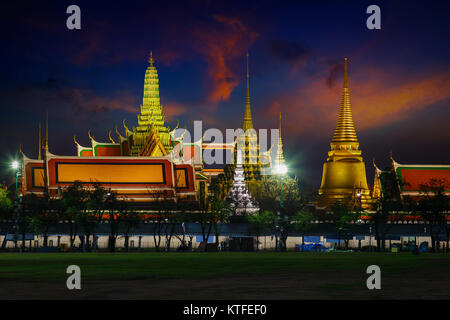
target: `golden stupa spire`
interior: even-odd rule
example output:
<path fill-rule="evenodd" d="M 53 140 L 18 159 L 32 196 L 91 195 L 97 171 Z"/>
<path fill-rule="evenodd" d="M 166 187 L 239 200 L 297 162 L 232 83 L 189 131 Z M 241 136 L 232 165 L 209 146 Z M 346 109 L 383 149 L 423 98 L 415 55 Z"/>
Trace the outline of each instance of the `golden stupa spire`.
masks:
<path fill-rule="evenodd" d="M 249 129 L 253 129 L 253 126 L 251 112 L 250 103 L 249 84 L 249 68 L 248 57 L 249 55 L 247 51 L 246 55 L 247 63 L 247 71 L 246 75 L 247 79 L 247 86 L 246 97 L 245 110 L 243 128 L 244 132 L 245 131 Z"/>
<path fill-rule="evenodd" d="M 45 150 L 47 153 L 49 149 L 48 145 L 49 141 L 48 128 L 48 109 L 46 109 L 46 133 L 45 146 Z"/>
<path fill-rule="evenodd" d="M 281 111 L 279 114 L 279 137 L 278 141 L 277 158 L 277 165 L 279 165 L 284 164 L 285 160 L 284 161 L 283 148 L 281 133 Z"/>
<path fill-rule="evenodd" d="M 358 143 L 352 115 L 352 112 L 350 100 L 348 82 L 348 74 L 347 67 L 348 59 L 345 57 L 344 81 L 338 122 L 332 141 L 332 143 L 344 143 L 349 142 L 354 143 Z"/>
<path fill-rule="evenodd" d="M 39 122 L 39 135 L 38 133 L 39 138 L 38 149 L 39 147 L 38 154 L 38 160 L 41 160 L 42 156 L 41 155 L 42 146 L 41 129 L 41 122 Z"/>
<path fill-rule="evenodd" d="M 151 50 L 150 55 L 148 62 L 150 63 L 150 66 L 153 66 L 154 60 L 152 56 L 152 52 Z"/>

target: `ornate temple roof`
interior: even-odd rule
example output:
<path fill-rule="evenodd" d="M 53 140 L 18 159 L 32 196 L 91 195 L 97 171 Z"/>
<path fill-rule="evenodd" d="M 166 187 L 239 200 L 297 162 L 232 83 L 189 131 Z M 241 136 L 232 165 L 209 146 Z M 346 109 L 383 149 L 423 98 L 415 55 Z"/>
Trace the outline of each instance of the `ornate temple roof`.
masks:
<path fill-rule="evenodd" d="M 445 190 L 445 194 L 450 195 L 450 165 L 435 165 L 413 164 L 399 164 L 391 157 L 393 168 L 397 176 L 401 193 L 404 195 L 416 196 L 421 194 L 421 185 L 428 183 L 433 178 L 447 181 L 447 190 Z"/>

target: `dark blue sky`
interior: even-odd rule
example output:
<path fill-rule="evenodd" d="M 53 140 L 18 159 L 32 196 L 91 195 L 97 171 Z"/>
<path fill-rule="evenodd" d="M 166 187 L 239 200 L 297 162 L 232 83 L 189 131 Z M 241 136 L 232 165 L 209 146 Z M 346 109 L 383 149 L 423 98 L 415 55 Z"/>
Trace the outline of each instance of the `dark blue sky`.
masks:
<path fill-rule="evenodd" d="M 250 51 L 251 99 L 254 124 L 257 128 L 277 128 L 277 113 L 283 112 L 285 153 L 293 173 L 319 187 L 322 168 L 337 119 L 343 70 L 343 57 L 349 57 L 350 89 L 356 127 L 370 183 L 373 177 L 372 158 L 383 168 L 389 164 L 389 151 L 393 150 L 394 158 L 401 163 L 449 163 L 450 36 L 449 5 L 448 1 L 195 1 L 84 1 L 20 1 L 13 4 L 3 5 L 0 32 L 2 40 L 0 86 L 1 117 L 0 121 L 1 155 L 6 173 L 8 163 L 21 143 L 26 154 L 34 158 L 37 153 L 37 130 L 39 121 L 44 121 L 46 107 L 50 117 L 50 152 L 68 156 L 76 153 L 72 138 L 75 133 L 81 144 L 88 145 L 87 130 L 91 130 L 97 141 L 107 140 L 107 132 L 126 119 L 129 127 L 135 124 L 139 105 L 142 98 L 143 80 L 149 54 L 152 50 L 159 73 L 161 99 L 169 125 L 173 127 L 179 118 L 181 126 L 191 126 L 193 120 L 204 120 L 204 127 L 235 128 L 242 125 L 245 96 L 245 52 Z M 81 7 L 82 29 L 73 31 L 66 28 L 66 9 L 72 3 Z M 366 7 L 375 3 L 381 7 L 381 30 L 367 30 L 366 25 Z"/>

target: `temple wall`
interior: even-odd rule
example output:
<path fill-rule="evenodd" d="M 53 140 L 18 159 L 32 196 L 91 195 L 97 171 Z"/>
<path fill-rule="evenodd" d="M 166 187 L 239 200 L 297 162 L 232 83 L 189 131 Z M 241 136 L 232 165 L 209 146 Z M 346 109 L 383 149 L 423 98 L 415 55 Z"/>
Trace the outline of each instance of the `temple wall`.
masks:
<path fill-rule="evenodd" d="M 259 250 L 274 250 L 276 245 L 275 238 L 276 237 L 268 236 L 258 238 L 259 244 Z M 144 235 L 141 240 L 141 249 L 155 249 L 155 243 L 152 235 Z M 287 244 L 288 250 L 292 251 L 295 250 L 295 245 L 302 243 L 302 237 L 288 237 Z M 98 237 L 98 248 L 104 250 L 108 248 L 108 235 L 103 235 Z M 367 236 L 361 242 L 362 247 L 371 245 L 376 247 L 376 241 L 374 236 L 371 237 Z M 43 243 L 43 236 L 35 236 L 31 243 L 32 248 L 42 247 Z M 139 236 L 130 236 L 130 249 L 137 249 L 139 245 Z M 58 236 L 48 236 L 48 246 L 56 248 L 58 243 Z M 422 236 L 420 237 L 416 237 L 416 244 L 419 245 L 426 240 L 431 248 L 431 238 Z M 182 243 L 174 235 L 171 240 L 171 249 L 175 249 Z M 119 236 L 116 241 L 116 248 L 124 248 L 125 241 L 123 236 Z M 358 240 L 349 240 L 349 249 L 358 249 Z M 69 236 L 60 236 L 60 244 L 68 246 L 69 242 Z M 401 240 L 392 240 L 390 244 L 399 244 L 408 240 L 408 237 L 401 237 Z M 321 237 L 321 243 L 328 248 L 335 247 L 334 243 L 323 242 L 325 237 Z M 199 246 L 199 242 L 196 241 L 195 235 L 192 239 L 192 246 L 194 250 Z M 161 236 L 161 250 L 164 250 L 165 244 L 165 237 Z M 80 243 L 79 239 L 77 236 L 73 246 L 79 247 Z M 12 241 L 8 241 L 7 248 L 14 248 L 14 244 Z M 226 241 L 230 238 L 221 236 L 219 238 L 219 242 Z M 389 248 L 390 241 L 386 239 L 386 248 Z M 30 244 L 30 241 L 26 241 L 26 247 L 28 248 Z M 444 248 L 445 242 L 441 241 L 441 248 Z M 4 236 L 0 236 L 0 244 L 3 240 Z M 187 235 L 184 240 L 189 241 L 190 239 Z M 256 236 L 254 239 L 255 248 L 256 250 Z M 344 247 L 343 241 L 340 248 Z M 213 236 L 213 241 L 216 239 Z M 19 240 L 19 245 L 22 243 Z"/>

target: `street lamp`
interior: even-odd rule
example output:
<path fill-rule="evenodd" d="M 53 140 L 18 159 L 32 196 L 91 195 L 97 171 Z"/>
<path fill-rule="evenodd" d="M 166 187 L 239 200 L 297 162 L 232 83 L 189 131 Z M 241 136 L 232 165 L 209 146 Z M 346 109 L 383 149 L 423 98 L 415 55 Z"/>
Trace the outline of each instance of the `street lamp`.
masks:
<path fill-rule="evenodd" d="M 276 167 L 276 173 L 280 176 L 281 182 L 281 188 L 280 203 L 280 207 L 284 206 L 283 205 L 283 179 L 288 170 L 287 166 L 283 164 L 281 164 Z"/>
<path fill-rule="evenodd" d="M 13 161 L 11 165 L 11 166 L 15 171 L 16 172 L 15 175 L 16 180 L 15 187 L 16 195 L 17 197 L 18 183 L 18 177 L 20 176 L 19 163 L 18 161 Z"/>
<path fill-rule="evenodd" d="M 281 219 L 281 213 L 283 206 L 283 180 L 288 170 L 287 166 L 283 164 L 279 164 L 276 168 L 275 171 L 280 177 L 281 182 L 280 185 L 281 192 L 280 193 L 280 211 L 278 214 L 278 225 L 279 223 Z M 283 230 L 283 228 L 278 229 L 278 226 L 277 227 L 277 231 L 280 230 L 280 237 Z"/>
<path fill-rule="evenodd" d="M 16 170 L 15 171 L 15 180 L 16 178 L 15 186 L 15 190 L 14 211 L 15 216 L 14 223 L 14 231 L 15 229 L 14 238 L 15 246 L 17 249 L 18 234 L 20 213 L 21 209 L 22 194 L 18 195 L 17 193 L 18 189 L 18 179 L 20 175 L 20 166 L 18 161 L 13 161 L 11 165 L 12 169 Z M 23 252 L 23 245 L 20 248 L 20 252 Z M 23 238 L 22 240 L 22 244 L 26 243 L 24 239 Z"/>

